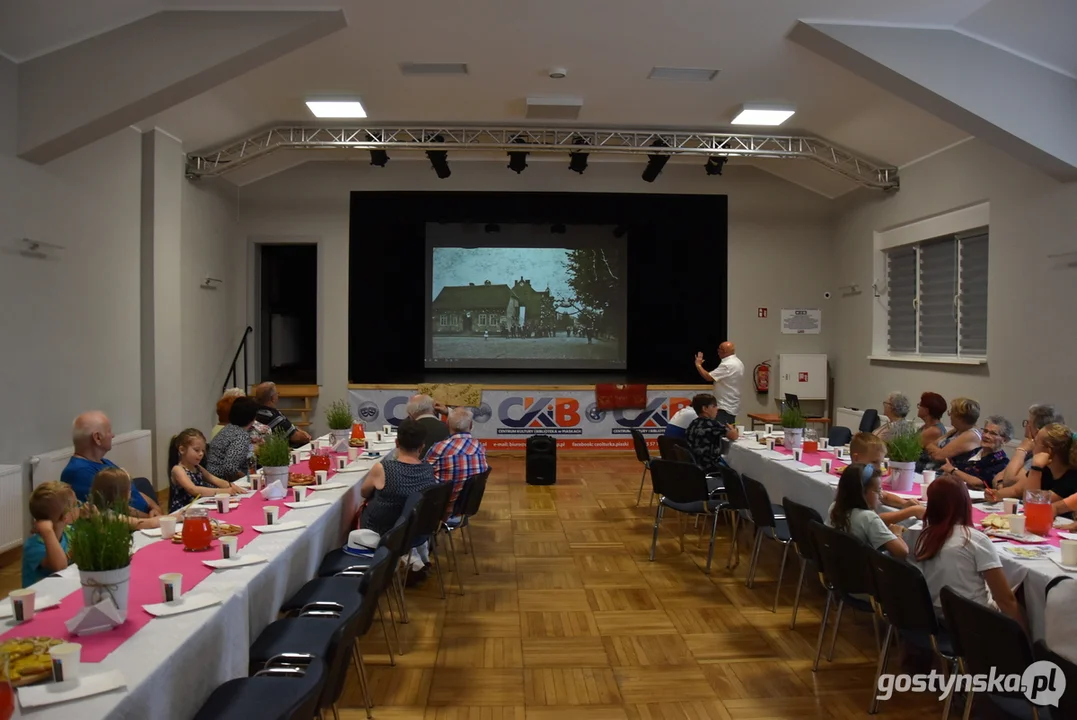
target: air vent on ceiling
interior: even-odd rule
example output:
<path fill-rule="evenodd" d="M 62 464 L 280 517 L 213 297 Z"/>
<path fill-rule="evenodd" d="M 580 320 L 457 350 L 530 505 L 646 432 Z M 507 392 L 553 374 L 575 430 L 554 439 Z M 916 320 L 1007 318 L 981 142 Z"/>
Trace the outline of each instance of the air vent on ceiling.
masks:
<path fill-rule="evenodd" d="M 468 67 L 466 63 L 418 63 L 406 62 L 400 64 L 401 73 L 408 76 L 415 75 L 435 75 L 439 76 L 450 75 L 468 75 Z"/>
<path fill-rule="evenodd" d="M 653 80 L 663 80 L 693 82 L 707 82 L 713 80 L 720 71 L 716 69 L 663 67 L 652 67 L 652 69 L 647 78 Z"/>
<path fill-rule="evenodd" d="M 582 98 L 574 97 L 528 97 L 526 101 L 527 105 L 526 117 L 530 119 L 547 120 L 578 120 L 583 102 Z"/>

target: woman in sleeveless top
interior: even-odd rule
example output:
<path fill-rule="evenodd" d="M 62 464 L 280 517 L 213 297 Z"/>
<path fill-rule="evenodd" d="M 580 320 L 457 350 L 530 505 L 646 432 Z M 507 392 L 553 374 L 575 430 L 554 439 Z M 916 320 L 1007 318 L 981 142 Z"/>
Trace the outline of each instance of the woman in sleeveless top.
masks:
<path fill-rule="evenodd" d="M 917 406 L 917 417 L 924 422 L 920 429 L 921 443 L 924 448 L 937 441 L 945 435 L 946 427 L 941 421 L 941 417 L 945 414 L 947 407 L 945 399 L 939 394 L 932 392 L 924 392 Z"/>
<path fill-rule="evenodd" d="M 425 430 L 417 421 L 409 419 L 401 423 L 396 438 L 397 451 L 395 458 L 387 458 L 372 467 L 364 481 L 360 493 L 368 500 L 360 519 L 360 527 L 382 534 L 390 529 L 399 517 L 408 496 L 435 483 L 433 466 L 421 459 L 420 453 L 424 444 Z"/>
<path fill-rule="evenodd" d="M 935 469 L 942 466 L 947 461 L 954 463 L 963 463 L 979 451 L 982 440 L 981 431 L 975 427 L 980 415 L 980 406 L 977 401 L 966 398 L 958 398 L 952 401 L 950 408 L 950 415 L 953 426 L 951 430 L 936 442 L 926 446 L 922 460 L 926 469 Z"/>

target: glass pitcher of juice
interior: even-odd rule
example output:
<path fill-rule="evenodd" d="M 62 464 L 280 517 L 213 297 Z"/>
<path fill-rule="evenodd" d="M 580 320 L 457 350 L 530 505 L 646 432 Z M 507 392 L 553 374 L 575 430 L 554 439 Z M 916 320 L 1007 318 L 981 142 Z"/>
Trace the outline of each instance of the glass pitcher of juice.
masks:
<path fill-rule="evenodd" d="M 802 449 L 803 453 L 818 453 L 818 432 L 814 429 L 805 429 L 802 444 Z"/>
<path fill-rule="evenodd" d="M 207 508 L 201 507 L 190 507 L 185 514 L 182 533 L 184 549 L 188 551 L 205 551 L 211 547 L 213 538 L 212 525 L 209 517 Z"/>
<path fill-rule="evenodd" d="M 330 448 L 324 447 L 312 450 L 309 462 L 309 466 L 311 473 L 321 470 L 328 472 L 331 466 Z"/>
<path fill-rule="evenodd" d="M 1053 511 L 1049 491 L 1041 490 L 1026 490 L 1024 500 L 1025 527 L 1027 533 L 1043 536 L 1049 535 L 1053 522 Z"/>

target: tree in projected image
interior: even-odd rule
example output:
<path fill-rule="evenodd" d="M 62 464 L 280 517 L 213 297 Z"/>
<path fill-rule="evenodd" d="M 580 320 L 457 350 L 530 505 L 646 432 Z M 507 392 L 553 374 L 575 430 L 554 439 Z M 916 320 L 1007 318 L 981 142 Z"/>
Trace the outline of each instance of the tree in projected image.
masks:
<path fill-rule="evenodd" d="M 596 336 L 616 339 L 623 325 L 623 304 L 619 301 L 623 293 L 624 264 L 625 260 L 623 250 L 611 248 L 580 248 L 567 251 L 564 265 L 572 293 L 568 296 L 558 298 L 559 307 L 575 317 L 577 329 L 589 338 Z"/>

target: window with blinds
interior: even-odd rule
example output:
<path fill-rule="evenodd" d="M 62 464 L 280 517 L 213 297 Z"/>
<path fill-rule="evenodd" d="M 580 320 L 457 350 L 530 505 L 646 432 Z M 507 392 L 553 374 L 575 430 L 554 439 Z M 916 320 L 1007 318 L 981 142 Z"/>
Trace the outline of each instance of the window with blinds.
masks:
<path fill-rule="evenodd" d="M 888 298 L 888 350 L 891 354 L 945 357 L 985 357 L 987 348 L 988 233 L 985 229 L 959 235 L 951 235 L 894 248 L 886 252 Z"/>

